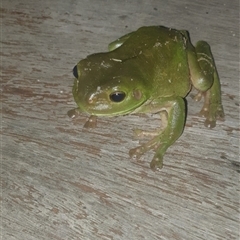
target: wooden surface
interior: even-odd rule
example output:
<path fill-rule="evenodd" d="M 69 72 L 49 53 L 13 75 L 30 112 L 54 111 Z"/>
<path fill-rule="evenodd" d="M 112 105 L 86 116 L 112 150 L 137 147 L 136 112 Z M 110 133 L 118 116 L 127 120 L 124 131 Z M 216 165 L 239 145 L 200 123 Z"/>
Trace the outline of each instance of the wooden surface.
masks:
<path fill-rule="evenodd" d="M 94 239 L 116 240 L 123 239 L 203 240 L 239 239 L 239 51 L 239 1 L 212 0 L 204 2 L 200 0 L 171 1 L 155 0 L 101 1 L 97 0 L 65 1 L 54 0 L 41 2 L 31 0 L 13 1 L 3 0 L 1 14 L 2 21 L 1 50 L 2 89 L 1 170 L 2 193 L 1 198 L 1 235 L 3 240 L 57 239 L 55 240 Z M 202 39 L 210 42 L 221 80 L 223 102 L 226 118 L 225 122 L 218 122 L 216 129 L 208 130 L 203 125 L 204 120 L 196 115 L 203 103 L 195 103 L 188 97 L 188 116 L 183 136 L 168 150 L 164 160 L 164 168 L 158 172 L 153 172 L 148 168 L 153 152 L 144 155 L 140 162 L 131 161 L 128 155 L 129 149 L 139 145 L 139 141 L 133 139 L 132 130 L 138 126 L 144 129 L 159 127 L 159 116 L 128 116 L 113 118 L 100 118 L 96 129 L 87 132 L 82 128 L 87 118 L 84 114 L 73 120 L 67 117 L 67 111 L 75 107 L 71 91 L 73 82 L 72 69 L 77 62 L 88 54 L 106 50 L 109 42 L 143 25 L 160 25 L 189 30 L 193 42 Z"/>

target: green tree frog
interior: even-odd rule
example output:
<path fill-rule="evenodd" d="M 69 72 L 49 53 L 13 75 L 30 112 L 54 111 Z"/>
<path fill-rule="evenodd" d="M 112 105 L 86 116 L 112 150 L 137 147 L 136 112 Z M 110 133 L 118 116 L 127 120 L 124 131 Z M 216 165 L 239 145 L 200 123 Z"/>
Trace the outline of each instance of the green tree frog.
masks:
<path fill-rule="evenodd" d="M 224 114 L 221 99 L 220 83 L 213 57 L 208 43 L 204 41 L 198 41 L 195 47 L 191 44 L 188 32 L 183 30 L 177 30 L 160 26 L 149 26 L 147 27 L 142 27 L 137 30 L 126 35 L 109 44 L 109 51 L 107 52 L 93 54 L 80 61 L 73 69 L 73 74 L 75 78 L 73 89 L 73 96 L 78 106 L 77 110 L 81 112 L 86 112 L 90 114 L 90 118 L 84 127 L 94 127 L 96 116 L 105 116 L 109 117 L 121 115 L 140 113 L 159 113 L 162 120 L 163 125 L 160 129 L 153 132 L 138 131 L 138 136 L 147 135 L 153 136 L 151 140 L 139 147 L 131 149 L 129 153 L 131 157 L 138 158 L 147 151 L 151 149 L 155 150 L 155 154 L 149 166 L 154 170 L 162 168 L 163 164 L 163 157 L 167 149 L 179 138 L 183 131 L 186 117 L 186 103 L 185 98 L 190 91 L 192 86 L 198 90 L 195 100 L 200 100 L 203 95 L 204 99 L 204 104 L 200 113 L 206 118 L 204 125 L 211 128 L 215 127 L 217 118 L 223 118 Z M 74 115 L 74 111 L 69 111 L 69 116 Z"/>

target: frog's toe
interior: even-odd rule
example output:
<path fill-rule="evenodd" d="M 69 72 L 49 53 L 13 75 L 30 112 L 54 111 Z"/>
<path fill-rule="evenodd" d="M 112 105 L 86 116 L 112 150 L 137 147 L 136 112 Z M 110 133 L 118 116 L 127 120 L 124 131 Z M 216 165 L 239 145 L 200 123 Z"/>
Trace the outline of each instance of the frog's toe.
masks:
<path fill-rule="evenodd" d="M 199 112 L 199 116 L 207 118 L 206 119 L 204 123 L 204 126 L 208 128 L 214 128 L 216 125 L 216 115 L 210 112 L 208 108 L 204 108 Z"/>
<path fill-rule="evenodd" d="M 205 107 L 203 108 L 202 108 L 198 115 L 201 117 L 203 117 L 207 118 L 209 114 L 209 109 Z"/>
<path fill-rule="evenodd" d="M 93 115 L 91 115 L 88 119 L 84 125 L 84 128 L 95 128 L 97 125 L 97 116 Z"/>
<path fill-rule="evenodd" d="M 135 129 L 134 128 L 133 133 L 134 138 L 141 138 L 145 136 L 144 131 L 140 129 Z"/>
<path fill-rule="evenodd" d="M 223 112 L 223 107 L 221 106 L 219 107 L 218 108 L 217 112 L 216 116 L 217 114 L 217 119 L 222 120 L 223 121 L 225 117 L 224 110 Z"/>
<path fill-rule="evenodd" d="M 196 101 L 200 101 L 202 98 L 203 97 L 203 93 L 201 92 L 199 92 L 195 95 L 191 95 L 191 98 L 195 100 Z"/>
<path fill-rule="evenodd" d="M 155 149 L 154 148 L 156 145 L 156 139 L 153 139 L 151 140 L 145 144 L 142 145 L 132 149 L 129 152 L 129 154 L 131 158 L 139 159 L 141 156 L 142 155 L 151 149 Z"/>
<path fill-rule="evenodd" d="M 216 120 L 214 120 L 207 118 L 204 123 L 204 126 L 208 128 L 214 128 L 216 125 Z"/>
<path fill-rule="evenodd" d="M 158 156 L 156 153 L 150 164 L 150 168 L 154 171 L 162 169 L 163 165 L 163 156 L 158 154 Z"/>
<path fill-rule="evenodd" d="M 200 111 L 199 115 L 205 117 L 206 119 L 204 125 L 209 128 L 214 128 L 216 125 L 216 121 L 217 119 L 222 120 L 224 120 L 224 115 L 223 108 L 220 104 L 218 107 L 214 107 L 210 108 L 205 107 Z"/>
<path fill-rule="evenodd" d="M 164 130 L 160 128 L 154 131 L 146 131 L 138 129 L 135 129 L 134 132 L 134 138 L 138 138 L 149 137 L 154 137 L 160 134 L 160 133 Z"/>
<path fill-rule="evenodd" d="M 140 147 L 135 147 L 137 148 L 130 149 L 129 154 L 130 157 L 135 159 L 139 159 L 142 154 L 144 153 L 143 148 L 142 146 L 138 146 Z"/>
<path fill-rule="evenodd" d="M 72 119 L 76 117 L 79 113 L 78 109 L 72 109 L 68 111 L 67 114 L 71 119 L 72 117 Z"/>

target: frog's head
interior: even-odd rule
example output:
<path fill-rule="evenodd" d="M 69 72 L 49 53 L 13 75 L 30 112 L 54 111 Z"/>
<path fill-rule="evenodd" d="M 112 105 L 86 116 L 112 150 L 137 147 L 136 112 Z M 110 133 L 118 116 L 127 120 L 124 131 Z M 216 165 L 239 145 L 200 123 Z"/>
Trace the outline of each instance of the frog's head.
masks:
<path fill-rule="evenodd" d="M 81 60 L 73 69 L 73 75 L 76 77 L 73 89 L 74 98 L 81 111 L 86 112 L 92 115 L 103 116 L 111 116 L 122 115 L 130 113 L 145 102 L 148 98 L 145 91 L 146 87 L 139 78 L 139 74 L 134 74 L 134 71 L 130 71 L 119 65 L 117 66 L 110 66 L 110 64 L 105 62 L 101 64 L 103 67 L 92 63 L 84 64 L 84 60 Z"/>

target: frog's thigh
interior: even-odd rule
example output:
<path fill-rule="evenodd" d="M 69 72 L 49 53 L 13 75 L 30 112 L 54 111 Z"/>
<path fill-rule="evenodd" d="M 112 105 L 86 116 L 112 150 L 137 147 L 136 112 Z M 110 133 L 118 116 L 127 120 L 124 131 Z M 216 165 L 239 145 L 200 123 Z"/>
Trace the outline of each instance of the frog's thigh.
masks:
<path fill-rule="evenodd" d="M 188 58 L 191 77 L 192 82 L 195 88 L 202 92 L 206 91 L 212 86 L 214 79 L 215 66 L 213 57 L 208 43 L 204 41 L 200 41 L 196 43 L 195 51 L 192 47 L 188 53 Z"/>

